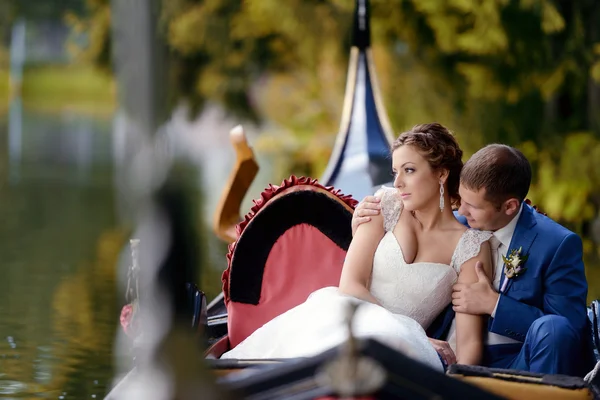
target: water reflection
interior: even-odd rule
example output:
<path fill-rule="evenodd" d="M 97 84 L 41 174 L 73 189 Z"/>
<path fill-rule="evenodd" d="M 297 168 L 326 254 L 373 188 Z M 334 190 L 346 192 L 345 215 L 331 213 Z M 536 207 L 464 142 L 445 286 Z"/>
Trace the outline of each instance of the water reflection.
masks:
<path fill-rule="evenodd" d="M 14 110 L 9 124 L 5 116 L 0 125 L 0 150 L 8 162 L 0 172 L 0 251 L 2 255 L 0 295 L 0 394 L 20 397 L 36 394 L 51 398 L 80 398 L 103 395 L 112 375 L 111 354 L 117 308 L 114 295 L 115 263 L 125 236 L 119 229 L 114 210 L 110 148 L 110 121 L 96 120 L 68 114 L 56 115 L 39 114 L 25 109 L 20 122 Z M 10 109 L 20 111 L 20 107 Z"/>
<path fill-rule="evenodd" d="M 9 158 L 8 156 L 9 164 L 9 182 L 17 182 L 20 178 L 20 167 L 22 147 L 22 100 L 20 96 L 11 99 L 9 109 L 8 146 Z"/>
<path fill-rule="evenodd" d="M 111 118 L 94 118 L 66 111 L 58 114 L 46 114 L 22 108 L 19 102 L 10 116 L 0 116 L 0 152 L 6 161 L 0 168 L 0 249 L 2 255 L 0 289 L 0 395 L 77 399 L 103 396 L 113 381 L 113 348 L 119 313 L 125 299 L 117 293 L 118 283 L 122 278 L 115 267 L 123 264 L 124 248 L 130 233 L 120 217 L 115 186 L 115 151 L 120 145 L 113 134 L 115 121 Z M 225 266 L 226 245 L 211 233 L 212 214 L 234 159 L 227 132 L 235 124 L 217 110 L 211 110 L 198 122 L 186 122 L 176 117 L 171 134 L 178 150 L 193 160 L 200 172 L 198 184 L 201 194 L 199 226 L 204 259 L 200 285 L 210 298 L 221 291 L 220 273 Z M 245 209 L 269 182 L 278 181 L 268 163 L 261 159 L 261 171 L 250 191 Z"/>
<path fill-rule="evenodd" d="M 67 112 L 57 115 L 41 114 L 25 110 L 22 114 L 21 122 L 15 122 L 19 117 L 19 113 L 11 114 L 9 128 L 9 175 L 19 178 L 10 181 L 16 183 L 29 183 L 51 179 L 78 185 L 93 185 L 109 183 L 109 180 L 100 181 L 89 174 L 102 173 L 106 177 L 110 175 L 109 171 L 104 171 L 98 166 L 108 167 L 111 163 L 111 148 L 110 121 L 104 120 L 96 120 L 83 116 Z"/>

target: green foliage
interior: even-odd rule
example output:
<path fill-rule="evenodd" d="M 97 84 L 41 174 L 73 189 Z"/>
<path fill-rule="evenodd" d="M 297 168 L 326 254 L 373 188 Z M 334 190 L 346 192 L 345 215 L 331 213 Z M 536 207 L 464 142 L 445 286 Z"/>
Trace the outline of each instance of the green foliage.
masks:
<path fill-rule="evenodd" d="M 600 17 L 600 3 L 593 0 L 372 0 L 373 53 L 385 102 L 393 126 L 402 130 L 422 121 L 436 120 L 453 127 L 468 155 L 488 142 L 502 142 L 522 147 L 531 158 L 536 173 L 531 196 L 557 220 L 577 225 L 598 216 L 600 184 L 597 174 L 600 122 L 595 112 L 600 106 L 600 37 L 595 26 Z M 268 122 L 259 144 L 262 150 L 283 153 L 288 167 L 317 176 L 321 173 L 332 145 L 339 121 L 346 73 L 350 26 L 355 0 L 245 0 L 173 0 L 162 2 L 161 24 L 174 64 L 172 78 L 180 99 L 188 100 L 199 110 L 206 101 L 216 102 L 240 118 Z M 91 53 L 102 65 L 106 60 L 104 49 L 109 49 L 106 29 L 97 29 L 90 42 Z M 100 4 L 84 25 L 89 32 L 95 24 L 107 24 L 107 0 L 88 0 L 88 4 Z"/>
<path fill-rule="evenodd" d="M 61 19 L 66 11 L 81 13 L 84 11 L 84 0 L 8 0 L 7 2 L 13 4 L 14 9 L 14 13 L 16 16 L 25 18 L 29 20 L 44 20 Z"/>
<path fill-rule="evenodd" d="M 68 43 L 68 49 L 75 58 L 80 61 L 90 63 L 105 71 L 109 71 L 112 69 L 111 24 L 111 19 L 110 0 L 80 0 L 81 3 L 85 3 L 85 12 L 81 13 L 71 10 L 65 13 L 64 18 L 65 22 L 71 27 L 73 40 Z M 87 35 L 86 45 L 81 47 L 76 40 L 83 34 Z"/>
<path fill-rule="evenodd" d="M 600 169 L 597 164 L 600 159 L 600 141 L 588 132 L 570 134 L 560 141 L 560 146 L 538 150 L 535 145 L 530 142 L 524 144 L 524 151 L 532 162 L 537 178 L 536 182 L 532 185 L 531 196 L 533 202 L 541 205 L 543 210 L 556 219 L 578 224 L 591 220 L 596 216 L 597 210 L 590 201 L 594 195 L 598 197 L 600 185 Z"/>
<path fill-rule="evenodd" d="M 285 79 L 292 78 L 294 84 L 302 83 L 305 100 L 323 92 L 315 87 L 324 82 L 319 76 L 323 64 L 344 54 L 339 38 L 344 36 L 348 28 L 352 8 L 347 2 L 333 1 L 303 1 L 299 0 L 283 2 L 272 0 L 242 2 L 229 0 L 181 1 L 173 3 L 164 3 L 168 42 L 177 60 L 177 64 L 182 73 L 178 74 L 178 86 L 184 98 L 200 104 L 207 99 L 218 102 L 238 116 L 256 121 L 270 117 L 253 100 L 252 91 L 264 88 L 258 82 L 271 79 L 265 73 L 275 74 L 286 73 Z"/>
<path fill-rule="evenodd" d="M 549 135 L 574 129 L 579 130 L 586 128 L 582 114 L 554 115 L 553 105 L 560 102 L 568 107 L 579 105 L 585 98 L 592 57 L 593 29 L 584 29 L 598 12 L 598 6 L 591 2 L 536 0 L 523 1 L 493 0 L 484 2 L 467 0 L 437 1 L 388 1 L 382 6 L 381 15 L 393 14 L 397 23 L 386 28 L 386 37 L 405 42 L 408 48 L 408 55 L 397 57 L 397 65 L 404 57 L 416 58 L 418 63 L 424 65 L 430 75 L 441 77 L 449 84 L 451 93 L 447 99 L 470 118 L 479 119 L 477 124 L 484 133 L 485 141 L 496 140 L 515 144 L 528 139 L 540 144 L 546 141 Z M 489 118 L 489 112 L 502 118 Z"/>
<path fill-rule="evenodd" d="M 10 34 L 13 23 L 17 18 L 23 18 L 30 21 L 61 20 L 67 12 L 83 13 L 84 9 L 84 4 L 85 0 L 0 0 L 0 67 L 6 65 L 8 59 L 5 48 L 8 49 L 10 42 Z"/>

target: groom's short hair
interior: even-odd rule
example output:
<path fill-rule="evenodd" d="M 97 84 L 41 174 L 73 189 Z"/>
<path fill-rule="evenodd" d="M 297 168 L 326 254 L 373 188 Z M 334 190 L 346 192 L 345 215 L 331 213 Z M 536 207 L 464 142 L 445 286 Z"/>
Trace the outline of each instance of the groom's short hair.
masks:
<path fill-rule="evenodd" d="M 531 166 L 529 162 L 522 152 L 510 146 L 499 144 L 490 144 L 476 152 L 465 164 L 461 172 L 460 181 L 462 185 L 471 190 L 479 190 L 485 187 L 485 198 L 497 206 L 511 197 L 515 197 L 521 201 L 525 199 L 530 187 L 532 177 Z"/>

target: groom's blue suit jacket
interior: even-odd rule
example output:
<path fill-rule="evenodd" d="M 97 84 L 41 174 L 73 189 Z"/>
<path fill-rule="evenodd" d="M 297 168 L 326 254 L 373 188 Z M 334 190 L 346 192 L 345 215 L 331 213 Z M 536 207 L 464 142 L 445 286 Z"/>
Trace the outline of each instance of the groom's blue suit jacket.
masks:
<path fill-rule="evenodd" d="M 509 281 L 503 294 L 501 294 L 494 318 L 489 318 L 488 331 L 523 341 L 534 320 L 548 314 L 565 316 L 576 330 L 586 334 L 587 325 L 586 302 L 588 288 L 582 258 L 582 241 L 577 235 L 542 214 L 538 213 L 529 205 L 524 204 L 508 251 L 522 247 L 522 254 L 530 256 L 524 264 L 526 271 Z M 445 339 L 454 315 L 451 304 L 434 322 L 428 329 L 428 336 Z M 456 216 L 466 226 L 465 217 Z M 501 288 L 505 277 L 503 272 L 500 284 Z"/>

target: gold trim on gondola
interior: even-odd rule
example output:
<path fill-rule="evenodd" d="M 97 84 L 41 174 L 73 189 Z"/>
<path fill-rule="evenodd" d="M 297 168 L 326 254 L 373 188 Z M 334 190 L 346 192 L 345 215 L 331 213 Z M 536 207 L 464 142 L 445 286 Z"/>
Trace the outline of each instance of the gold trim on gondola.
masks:
<path fill-rule="evenodd" d="M 338 160 L 343 150 L 349 131 L 354 102 L 358 65 L 360 58 L 360 51 L 357 47 L 353 46 L 350 51 L 350 55 L 348 69 L 344 101 L 340 125 L 331 155 L 329 159 L 332 160 Z M 320 181 L 325 184 L 329 184 L 329 181 L 335 170 L 336 163 L 329 164 Z"/>
<path fill-rule="evenodd" d="M 365 49 L 366 61 L 370 79 L 376 110 L 378 116 L 385 136 L 390 146 L 390 148 L 394 140 L 395 136 L 386 112 L 377 76 L 371 48 Z"/>

